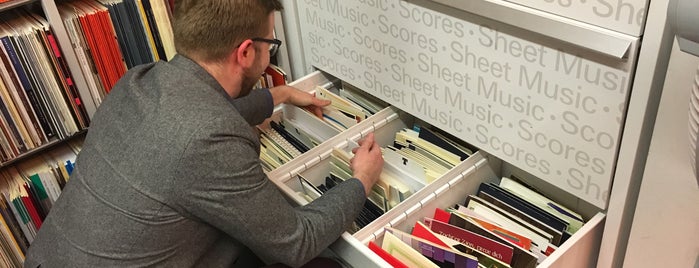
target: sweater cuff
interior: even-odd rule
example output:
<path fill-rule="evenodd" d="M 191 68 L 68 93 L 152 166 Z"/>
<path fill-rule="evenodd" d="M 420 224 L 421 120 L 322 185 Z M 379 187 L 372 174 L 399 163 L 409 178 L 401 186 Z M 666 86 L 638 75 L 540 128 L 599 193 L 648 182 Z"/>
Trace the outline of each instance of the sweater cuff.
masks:
<path fill-rule="evenodd" d="M 365 197 L 369 194 L 367 193 L 365 193 L 364 185 L 363 184 L 359 179 L 352 177 L 344 182 L 345 183 L 354 184 L 356 185 L 354 188 L 359 190 L 356 192 L 360 193 L 362 198 L 367 198 Z"/>

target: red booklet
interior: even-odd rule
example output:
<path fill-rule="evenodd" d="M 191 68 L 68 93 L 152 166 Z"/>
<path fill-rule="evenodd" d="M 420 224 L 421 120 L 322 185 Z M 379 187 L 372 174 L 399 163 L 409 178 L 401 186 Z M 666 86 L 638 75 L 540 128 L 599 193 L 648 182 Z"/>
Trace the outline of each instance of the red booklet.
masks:
<path fill-rule="evenodd" d="M 416 222 L 412 230 L 411 235 L 424 239 L 438 245 L 448 248 L 453 248 L 438 237 L 426 226 L 421 222 L 417 221 L 419 222 Z"/>
<path fill-rule="evenodd" d="M 265 70 L 265 73 L 271 77 L 272 83 L 272 84 L 267 86 L 271 87 L 269 88 L 277 86 L 286 85 L 286 81 L 287 77 L 283 70 L 280 68 L 274 65 L 270 64 Z"/>
<path fill-rule="evenodd" d="M 450 213 L 440 208 L 436 208 L 435 211 L 433 218 L 433 219 L 441 222 L 448 223 L 451 215 Z"/>
<path fill-rule="evenodd" d="M 474 217 L 470 218 L 482 226 L 482 227 L 511 242 L 527 250 L 530 250 L 532 243 L 531 239 L 511 231 L 498 226 L 486 221 Z"/>
<path fill-rule="evenodd" d="M 513 256 L 513 247 L 498 242 L 483 236 L 450 224 L 427 218 L 424 218 L 425 224 L 433 232 L 453 239 L 469 247 L 477 250 L 505 263 L 510 264 Z"/>
<path fill-rule="evenodd" d="M 403 263 L 399 260 L 384 250 L 372 241 L 371 243 L 370 241 L 368 246 L 370 250 L 371 250 L 391 265 L 396 268 L 408 268 L 408 266 Z"/>
<path fill-rule="evenodd" d="M 30 196 L 26 195 L 22 195 L 24 196 L 21 196 L 22 203 L 23 203 L 29 215 L 37 230 L 41 227 L 42 223 L 42 219 L 37 210 L 36 207 L 32 201 Z M 30 191 L 27 185 L 23 185 L 23 186 L 26 192 L 29 193 Z"/>

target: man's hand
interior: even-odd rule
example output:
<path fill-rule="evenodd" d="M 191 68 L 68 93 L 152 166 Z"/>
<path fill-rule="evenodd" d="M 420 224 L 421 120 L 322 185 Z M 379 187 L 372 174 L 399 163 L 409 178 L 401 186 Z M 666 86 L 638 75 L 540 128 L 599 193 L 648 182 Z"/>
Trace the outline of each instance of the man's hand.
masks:
<path fill-rule="evenodd" d="M 274 102 L 275 106 L 281 103 L 286 103 L 301 107 L 303 107 L 307 109 L 317 116 L 322 118 L 322 107 L 329 105 L 331 103 L 329 100 L 325 100 L 314 97 L 313 95 L 290 86 L 285 85 L 281 86 L 274 87 L 270 89 Z"/>
<path fill-rule="evenodd" d="M 353 176 L 361 181 L 364 186 L 366 195 L 368 196 L 373 186 L 378 180 L 383 169 L 384 161 L 379 145 L 375 141 L 373 133 L 369 133 L 365 138 L 359 141 L 360 146 L 353 149 L 354 156 L 350 162 L 350 167 L 353 172 Z"/>

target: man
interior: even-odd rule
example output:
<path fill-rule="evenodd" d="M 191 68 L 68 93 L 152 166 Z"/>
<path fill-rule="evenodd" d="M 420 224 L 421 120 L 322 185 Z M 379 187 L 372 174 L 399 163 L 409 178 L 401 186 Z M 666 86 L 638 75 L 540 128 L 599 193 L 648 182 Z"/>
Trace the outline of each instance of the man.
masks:
<path fill-rule="evenodd" d="M 71 178 L 30 248 L 25 263 L 25 267 L 116 267 L 152 266 L 175 267 L 228 267 L 238 259 L 241 251 L 248 248 L 267 264 L 280 263 L 298 267 L 316 256 L 340 235 L 356 217 L 382 169 L 383 160 L 371 133 L 361 142 L 351 163 L 355 178 L 340 184 L 315 201 L 303 207 L 292 207 L 264 174 L 259 163 L 259 141 L 250 124 L 256 124 L 272 114 L 273 105 L 284 102 L 302 106 L 322 106 L 328 104 L 304 92 L 288 87 L 250 91 L 269 61 L 271 46 L 276 46 L 273 39 L 274 11 L 282 8 L 278 0 L 177 0 L 173 26 L 176 46 L 179 54 L 170 61 L 140 66 L 132 69 L 120 80 L 96 113 Z"/>

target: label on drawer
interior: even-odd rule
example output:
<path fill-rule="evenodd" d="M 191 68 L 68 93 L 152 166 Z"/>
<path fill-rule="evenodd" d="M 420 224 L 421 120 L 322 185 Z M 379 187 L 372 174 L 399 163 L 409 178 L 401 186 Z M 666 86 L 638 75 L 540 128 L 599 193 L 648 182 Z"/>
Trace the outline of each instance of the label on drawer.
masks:
<path fill-rule="evenodd" d="M 428 122 L 601 208 L 605 207 L 616 156 L 625 104 L 629 92 L 631 59 L 603 64 L 558 49 L 526 40 L 501 31 L 500 25 L 476 17 L 463 20 L 402 1 L 392 0 L 364 0 L 350 1 L 328 0 L 304 0 L 297 2 L 305 56 L 307 63 L 327 72 Z"/>
<path fill-rule="evenodd" d="M 646 16 L 648 1 L 644 0 L 506 0 L 506 1 L 537 9 L 576 20 L 595 25 L 608 29 L 635 36 L 640 36 L 642 31 Z"/>

